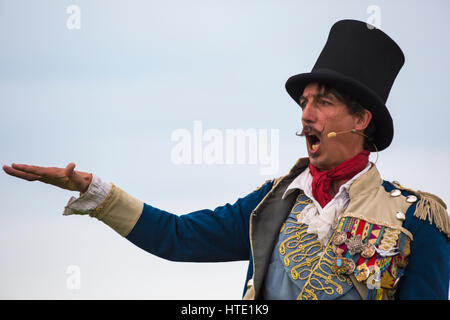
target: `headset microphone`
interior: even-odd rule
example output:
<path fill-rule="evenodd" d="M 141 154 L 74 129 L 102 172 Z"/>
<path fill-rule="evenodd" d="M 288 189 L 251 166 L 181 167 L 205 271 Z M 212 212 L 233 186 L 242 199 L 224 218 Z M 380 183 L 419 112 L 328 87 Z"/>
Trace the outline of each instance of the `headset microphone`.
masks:
<path fill-rule="evenodd" d="M 349 133 L 354 133 L 360 135 L 369 139 L 369 137 L 362 132 L 355 129 L 352 129 L 350 130 L 338 132 L 329 132 L 327 135 L 328 138 L 333 138 L 340 134 Z M 377 163 L 378 159 L 378 150 L 377 146 L 373 143 L 372 144 L 376 152 L 376 159 L 375 163 Z"/>
<path fill-rule="evenodd" d="M 352 129 L 350 130 L 338 132 L 331 132 L 327 134 L 328 139 L 329 138 L 333 138 L 340 134 L 349 133 L 354 133 L 362 136 L 368 138 L 365 134 L 355 129 Z"/>

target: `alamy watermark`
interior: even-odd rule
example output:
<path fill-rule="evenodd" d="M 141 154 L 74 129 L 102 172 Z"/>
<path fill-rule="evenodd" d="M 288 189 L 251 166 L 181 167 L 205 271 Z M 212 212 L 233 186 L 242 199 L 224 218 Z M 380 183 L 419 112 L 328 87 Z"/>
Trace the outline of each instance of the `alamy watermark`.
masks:
<path fill-rule="evenodd" d="M 69 265 L 66 270 L 66 274 L 68 274 L 68 276 L 66 280 L 66 286 L 68 290 L 76 290 L 81 289 L 81 271 L 79 266 L 77 265 Z"/>
<path fill-rule="evenodd" d="M 366 21 L 367 27 L 372 30 L 375 26 L 375 28 L 380 29 L 381 27 L 381 10 L 379 6 L 375 5 L 371 5 L 367 7 L 366 12 L 369 16 Z"/>
<path fill-rule="evenodd" d="M 253 128 L 247 129 L 236 128 L 223 130 L 212 128 L 204 130 L 202 121 L 196 120 L 193 124 L 193 131 L 182 128 L 175 129 L 171 135 L 171 141 L 177 142 L 173 147 L 171 153 L 171 162 L 178 165 L 204 164 L 231 165 L 239 164 L 260 165 L 260 175 L 273 175 L 277 173 L 279 168 L 279 129 L 257 129 Z"/>
<path fill-rule="evenodd" d="M 72 30 L 77 30 L 81 29 L 81 10 L 79 6 L 77 5 L 69 5 L 66 10 L 66 13 L 69 14 L 68 19 L 67 17 L 66 25 L 67 29 Z"/>

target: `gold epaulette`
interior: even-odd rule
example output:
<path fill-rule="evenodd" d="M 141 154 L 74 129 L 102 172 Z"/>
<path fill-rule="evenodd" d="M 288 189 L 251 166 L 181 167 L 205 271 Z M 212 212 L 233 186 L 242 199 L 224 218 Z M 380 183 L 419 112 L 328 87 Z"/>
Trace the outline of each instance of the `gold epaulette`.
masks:
<path fill-rule="evenodd" d="M 391 183 L 398 189 L 403 190 L 418 197 L 418 201 L 415 212 L 414 211 L 414 216 L 422 220 L 428 220 L 430 224 L 434 223 L 439 230 L 443 233 L 450 239 L 450 217 L 447 211 L 447 206 L 443 200 L 437 196 L 433 194 L 418 190 L 414 190 L 404 187 L 395 181 Z"/>

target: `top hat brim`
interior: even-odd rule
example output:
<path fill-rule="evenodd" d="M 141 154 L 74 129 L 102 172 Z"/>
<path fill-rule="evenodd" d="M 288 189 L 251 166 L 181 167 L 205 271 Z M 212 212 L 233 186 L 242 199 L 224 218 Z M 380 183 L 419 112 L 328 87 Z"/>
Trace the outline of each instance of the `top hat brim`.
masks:
<path fill-rule="evenodd" d="M 360 82 L 352 78 L 329 69 L 316 69 L 309 73 L 304 73 L 292 76 L 286 82 L 286 89 L 290 96 L 299 104 L 299 99 L 302 94 L 304 89 L 309 83 L 316 82 L 329 85 L 339 91 L 347 93 L 356 99 L 361 105 L 372 113 L 372 119 L 375 123 L 376 128 L 374 138 L 372 142 L 376 145 L 376 149 L 379 151 L 386 149 L 391 143 L 393 139 L 393 122 L 390 114 L 385 104 L 374 91 Z"/>

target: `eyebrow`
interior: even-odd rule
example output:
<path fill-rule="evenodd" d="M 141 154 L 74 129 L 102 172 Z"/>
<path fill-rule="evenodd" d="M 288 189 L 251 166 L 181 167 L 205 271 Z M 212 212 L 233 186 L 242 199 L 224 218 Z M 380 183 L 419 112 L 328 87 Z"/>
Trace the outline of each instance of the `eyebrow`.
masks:
<path fill-rule="evenodd" d="M 326 99 L 333 100 L 332 97 L 333 97 L 332 94 L 329 93 L 325 94 L 321 93 L 317 93 L 312 95 L 313 99 L 317 100 L 318 99 L 324 98 Z M 300 102 L 303 100 L 307 100 L 307 97 L 306 97 L 302 95 L 299 99 L 299 103 Z"/>

